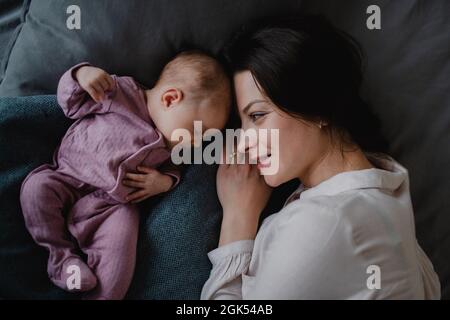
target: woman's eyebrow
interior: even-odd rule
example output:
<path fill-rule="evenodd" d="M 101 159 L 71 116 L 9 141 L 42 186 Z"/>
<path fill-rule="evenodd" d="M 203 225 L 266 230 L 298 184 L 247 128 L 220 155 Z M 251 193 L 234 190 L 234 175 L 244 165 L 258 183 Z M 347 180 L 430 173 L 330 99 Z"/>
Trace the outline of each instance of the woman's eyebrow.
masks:
<path fill-rule="evenodd" d="M 254 100 L 250 102 L 244 107 L 242 112 L 245 114 L 246 112 L 247 114 L 248 109 L 255 104 L 258 103 L 267 102 L 264 100 Z"/>

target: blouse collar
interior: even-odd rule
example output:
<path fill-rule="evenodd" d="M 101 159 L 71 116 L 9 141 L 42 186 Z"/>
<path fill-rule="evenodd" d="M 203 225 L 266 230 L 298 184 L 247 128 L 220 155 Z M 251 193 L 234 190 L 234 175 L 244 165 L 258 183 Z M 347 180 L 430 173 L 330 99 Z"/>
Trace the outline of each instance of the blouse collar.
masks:
<path fill-rule="evenodd" d="M 361 189 L 381 189 L 385 191 L 392 192 L 396 191 L 404 183 L 408 184 L 408 174 L 407 170 L 392 158 L 388 156 L 378 156 L 371 154 L 365 154 L 376 168 L 344 172 L 338 174 L 324 181 L 312 188 L 306 189 L 303 184 L 287 199 L 286 204 L 296 199 L 306 199 L 323 195 L 331 196 L 345 191 Z"/>

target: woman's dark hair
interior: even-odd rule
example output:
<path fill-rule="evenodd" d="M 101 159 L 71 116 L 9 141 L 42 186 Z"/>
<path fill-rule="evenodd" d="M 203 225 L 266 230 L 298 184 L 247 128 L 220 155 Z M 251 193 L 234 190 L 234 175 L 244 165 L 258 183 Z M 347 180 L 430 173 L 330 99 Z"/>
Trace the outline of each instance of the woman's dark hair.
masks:
<path fill-rule="evenodd" d="M 232 72 L 249 70 L 263 93 L 278 107 L 289 114 L 311 121 L 323 121 L 329 124 L 330 132 L 338 132 L 343 141 L 356 143 L 364 152 L 387 152 L 387 143 L 381 133 L 379 120 L 360 96 L 360 87 L 362 80 L 362 51 L 358 43 L 349 35 L 335 28 L 322 16 L 313 16 L 274 18 L 257 21 L 243 27 L 233 38 L 225 49 L 225 55 Z"/>

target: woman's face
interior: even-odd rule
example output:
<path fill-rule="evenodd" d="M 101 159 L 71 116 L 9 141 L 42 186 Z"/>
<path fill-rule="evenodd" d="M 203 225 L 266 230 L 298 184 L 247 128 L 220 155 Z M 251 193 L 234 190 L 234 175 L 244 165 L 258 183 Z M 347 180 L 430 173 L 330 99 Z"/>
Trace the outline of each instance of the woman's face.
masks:
<path fill-rule="evenodd" d="M 292 179 L 297 178 L 303 179 L 309 175 L 320 162 L 330 146 L 329 137 L 316 123 L 300 120 L 284 112 L 276 106 L 266 97 L 259 90 L 252 75 L 249 71 L 243 71 L 235 74 L 234 79 L 237 103 L 243 130 L 254 129 L 258 132 L 265 132 L 259 129 L 277 129 L 279 134 L 279 141 L 272 141 L 270 134 L 247 135 L 247 142 L 245 146 L 242 138 L 238 148 L 238 152 L 249 152 L 251 160 L 256 157 L 258 162 L 258 168 L 269 186 L 275 187 Z M 278 160 L 278 170 L 273 174 L 265 175 L 264 170 Z"/>

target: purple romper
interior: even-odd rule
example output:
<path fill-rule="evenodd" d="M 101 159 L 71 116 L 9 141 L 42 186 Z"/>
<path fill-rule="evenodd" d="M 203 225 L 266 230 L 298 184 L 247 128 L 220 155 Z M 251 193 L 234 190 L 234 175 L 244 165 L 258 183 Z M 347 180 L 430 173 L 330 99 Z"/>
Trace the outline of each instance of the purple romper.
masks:
<path fill-rule="evenodd" d="M 60 80 L 57 95 L 58 101 L 66 116 L 76 120 L 68 130 L 54 156 L 52 164 L 45 164 L 31 172 L 22 183 L 20 199 L 26 226 L 35 241 L 49 250 L 48 271 L 51 280 L 56 284 L 63 287 L 65 262 L 78 256 L 78 248 L 87 255 L 87 265 L 97 278 L 97 285 L 86 297 L 90 299 L 123 299 L 131 282 L 135 265 L 136 247 L 139 219 L 137 206 L 126 201 L 125 197 L 135 189 L 123 185 L 122 181 L 126 173 L 136 171 L 137 166 L 157 168 L 161 171 L 174 177 L 176 182 L 174 186 L 179 182 L 179 174 L 170 164 L 170 153 L 160 132 L 156 130 L 148 112 L 143 88 L 131 78 L 112 76 L 116 87 L 107 93 L 105 99 L 99 103 L 94 102 L 73 77 L 74 70 L 85 64 L 80 64 L 67 71 Z"/>

